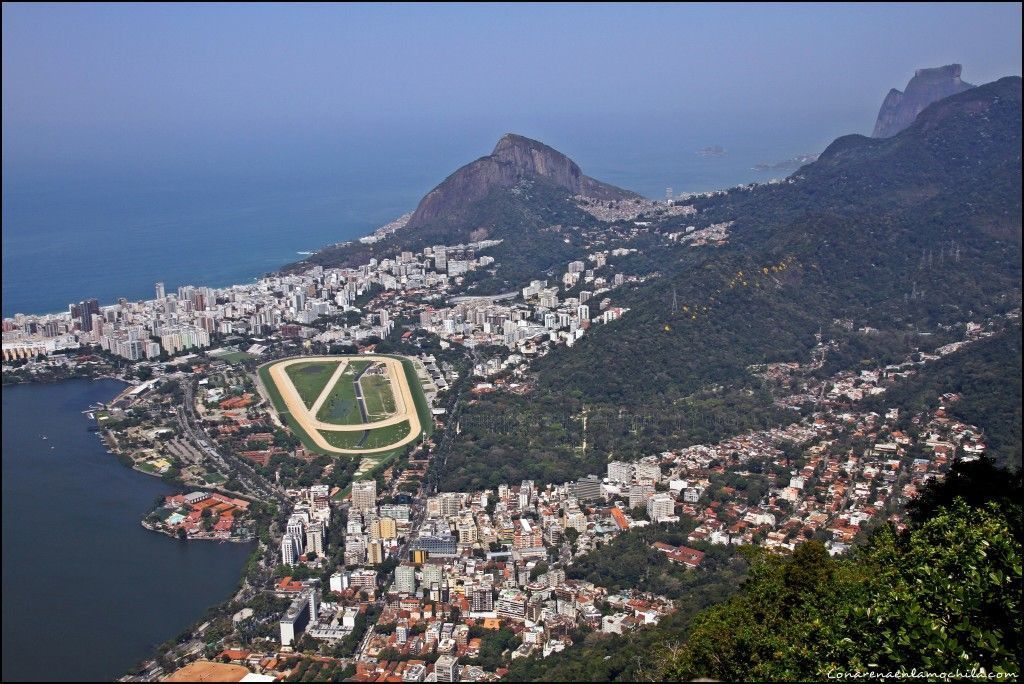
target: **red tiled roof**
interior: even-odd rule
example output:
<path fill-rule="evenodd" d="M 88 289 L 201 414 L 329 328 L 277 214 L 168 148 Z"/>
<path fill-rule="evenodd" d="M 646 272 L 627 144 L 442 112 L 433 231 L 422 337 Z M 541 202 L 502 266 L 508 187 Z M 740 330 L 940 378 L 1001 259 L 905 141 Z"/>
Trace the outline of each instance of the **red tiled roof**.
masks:
<path fill-rule="evenodd" d="M 630 527 L 629 523 L 622 511 L 616 507 L 611 508 L 611 516 L 616 524 L 621 530 L 625 530 Z"/>

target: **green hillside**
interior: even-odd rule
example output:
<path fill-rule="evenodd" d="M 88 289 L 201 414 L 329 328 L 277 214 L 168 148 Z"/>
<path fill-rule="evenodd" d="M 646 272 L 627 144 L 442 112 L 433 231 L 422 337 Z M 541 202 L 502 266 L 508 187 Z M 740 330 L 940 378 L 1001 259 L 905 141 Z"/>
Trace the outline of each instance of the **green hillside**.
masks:
<path fill-rule="evenodd" d="M 1017 616 L 1021 608 L 1021 479 L 984 461 L 956 466 L 946 482 L 934 485 L 921 499 L 908 530 L 902 533 L 886 526 L 873 535 L 866 546 L 847 558 L 831 559 L 818 542 L 805 542 L 790 558 L 746 548 L 749 565 L 746 582 L 729 598 L 730 586 L 719 583 L 728 577 L 735 588 L 735 564 L 689 572 L 687 584 L 675 591 L 678 611 L 655 627 L 644 628 L 622 637 L 589 634 L 564 652 L 545 659 L 534 658 L 512 661 L 508 681 L 826 681 L 830 672 L 951 672 L 978 669 L 987 673 L 1018 672 L 1024 630 Z M 651 574 L 643 559 L 647 546 L 615 540 L 629 562 L 638 581 Z M 710 590 L 717 605 L 702 609 L 700 599 Z M 611 573 L 629 572 L 628 563 L 609 564 Z M 660 572 L 655 557 L 650 570 Z"/>
<path fill-rule="evenodd" d="M 444 487 L 458 489 L 526 478 L 560 481 L 600 469 L 609 456 L 628 458 L 715 439 L 787 418 L 771 407 L 769 395 L 747 369 L 751 364 L 805 360 L 819 333 L 834 340 L 851 337 L 839 320 L 856 330 L 867 325 L 883 333 L 857 342 L 866 354 L 889 353 L 892 339 L 902 340 L 908 353 L 924 341 L 917 333 L 1015 310 L 1021 302 L 1021 80 L 1009 77 L 937 102 L 922 113 L 915 124 L 891 139 L 839 138 L 818 159 L 782 184 L 736 189 L 697 200 L 698 215 L 664 220 L 655 229 L 663 234 L 730 221 L 728 245 L 713 249 L 668 244 L 635 257 L 625 266 L 661 275 L 615 298 L 631 310 L 618 321 L 594 328 L 570 349 L 559 347 L 535 364 L 537 389 L 528 396 L 484 396 L 464 410 L 461 435 L 449 455 Z M 582 452 L 582 411 L 588 411 L 587 452 Z"/>

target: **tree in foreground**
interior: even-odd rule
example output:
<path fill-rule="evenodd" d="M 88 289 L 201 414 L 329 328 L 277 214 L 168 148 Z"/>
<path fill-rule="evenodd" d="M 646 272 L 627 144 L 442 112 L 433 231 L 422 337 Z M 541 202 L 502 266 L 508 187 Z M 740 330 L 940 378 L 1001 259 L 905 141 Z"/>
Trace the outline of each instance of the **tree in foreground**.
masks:
<path fill-rule="evenodd" d="M 752 567 L 749 581 L 738 596 L 697 616 L 687 640 L 669 650 L 659 678 L 682 680 L 708 677 L 726 680 L 820 680 L 835 672 L 886 672 L 977 673 L 1018 673 L 1023 631 L 1020 617 L 1022 592 L 1021 545 L 1014 532 L 1020 521 L 1011 520 L 1019 508 L 990 503 L 972 508 L 959 497 L 901 533 L 889 526 L 878 531 L 867 547 L 848 559 L 831 559 L 818 542 L 806 542 L 788 559 L 763 553 Z"/>

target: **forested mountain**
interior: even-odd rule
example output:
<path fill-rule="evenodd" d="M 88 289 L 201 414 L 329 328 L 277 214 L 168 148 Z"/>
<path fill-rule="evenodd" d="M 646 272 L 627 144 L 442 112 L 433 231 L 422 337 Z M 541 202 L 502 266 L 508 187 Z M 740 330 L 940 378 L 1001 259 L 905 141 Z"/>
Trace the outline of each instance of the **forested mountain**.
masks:
<path fill-rule="evenodd" d="M 528 397 L 493 395 L 479 399 L 462 414 L 462 434 L 449 455 L 444 487 L 454 489 L 488 486 L 526 476 L 548 482 L 600 470 L 609 457 L 633 457 L 719 437 L 775 421 L 769 398 L 747 368 L 752 364 L 806 359 L 817 335 L 843 335 L 834 324 L 843 320 L 855 330 L 865 326 L 902 336 L 912 351 L 918 332 L 1010 311 L 1021 306 L 1021 79 L 1012 76 L 931 104 L 905 131 L 884 140 L 851 135 L 836 140 L 818 159 L 781 184 L 736 189 L 697 200 L 698 215 L 665 219 L 654 229 L 663 234 L 730 221 L 727 246 L 698 248 L 664 242 L 615 264 L 621 271 L 659 274 L 616 299 L 631 310 L 618 321 L 593 328 L 571 349 L 560 347 L 535 364 L 537 388 Z M 583 451 L 582 412 L 587 408 L 587 449 Z"/>
<path fill-rule="evenodd" d="M 731 192 L 703 201 L 701 218 L 706 224 L 732 220 L 729 245 L 721 249 L 665 248 L 649 258 L 666 276 L 633 292 L 622 302 L 632 310 L 617 323 L 598 329 L 578 346 L 551 355 L 539 369 L 547 384 L 578 389 L 587 400 L 626 400 L 663 391 L 689 392 L 705 384 L 742 376 L 747 364 L 798 358 L 812 342 L 814 333 L 837 318 L 884 329 L 960 321 L 1019 304 L 1021 269 L 1021 81 L 1014 77 L 963 93 L 929 107 L 909 130 L 883 141 L 853 135 L 838 139 L 813 163 L 785 184 Z M 666 222 L 662 231 L 678 230 L 686 221 Z M 673 292 L 679 306 L 672 313 Z M 588 371 L 600 366 L 600 376 Z"/>

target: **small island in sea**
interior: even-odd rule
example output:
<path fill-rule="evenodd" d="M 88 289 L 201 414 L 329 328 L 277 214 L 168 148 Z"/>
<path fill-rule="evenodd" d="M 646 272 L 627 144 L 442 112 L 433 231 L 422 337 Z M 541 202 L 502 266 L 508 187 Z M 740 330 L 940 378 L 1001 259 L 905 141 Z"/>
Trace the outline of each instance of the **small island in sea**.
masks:
<path fill-rule="evenodd" d="M 726 149 L 720 145 L 711 145 L 699 149 L 695 151 L 696 155 L 706 158 L 716 158 L 725 156 L 727 153 Z"/>

